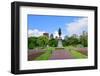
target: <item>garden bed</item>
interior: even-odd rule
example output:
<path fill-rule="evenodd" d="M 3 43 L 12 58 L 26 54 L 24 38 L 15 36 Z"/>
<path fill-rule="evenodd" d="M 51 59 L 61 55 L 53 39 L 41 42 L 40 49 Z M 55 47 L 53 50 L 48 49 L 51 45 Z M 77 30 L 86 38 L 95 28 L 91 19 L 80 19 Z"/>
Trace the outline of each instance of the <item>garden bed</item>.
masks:
<path fill-rule="evenodd" d="M 44 54 L 44 50 L 40 49 L 36 50 L 36 49 L 32 50 L 29 50 L 28 53 L 28 59 L 29 61 L 33 60 L 43 54 Z"/>

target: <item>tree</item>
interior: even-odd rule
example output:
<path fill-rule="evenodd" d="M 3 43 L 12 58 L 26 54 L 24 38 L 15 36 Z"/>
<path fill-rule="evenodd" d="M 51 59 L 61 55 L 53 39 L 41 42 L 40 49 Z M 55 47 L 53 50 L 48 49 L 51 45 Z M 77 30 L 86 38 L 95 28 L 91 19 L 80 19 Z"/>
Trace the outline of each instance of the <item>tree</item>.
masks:
<path fill-rule="evenodd" d="M 66 46 L 71 45 L 75 46 L 75 45 L 79 44 L 79 40 L 76 34 L 73 34 L 73 35 L 69 37 L 67 36 L 66 35 L 63 41 L 63 45 Z"/>
<path fill-rule="evenodd" d="M 50 39 L 48 45 L 52 47 L 56 47 L 57 45 L 57 40 L 55 39 Z"/>
<path fill-rule="evenodd" d="M 69 37 L 66 35 L 64 38 L 65 41 L 67 41 Z"/>
<path fill-rule="evenodd" d="M 28 40 L 28 48 L 31 49 L 32 49 L 38 46 L 37 42 L 35 41 L 37 41 L 37 37 L 29 37 Z"/>
<path fill-rule="evenodd" d="M 61 35 L 61 27 L 60 29 L 59 27 L 58 32 L 59 38 Z"/>
<path fill-rule="evenodd" d="M 62 41 L 63 45 L 64 46 L 65 46 L 69 45 L 68 40 L 69 37 L 66 35 Z"/>
<path fill-rule="evenodd" d="M 73 34 L 70 38 L 70 44 L 76 46 L 78 43 L 79 45 L 79 39 L 77 35 L 75 34 Z"/>
<path fill-rule="evenodd" d="M 68 45 L 67 41 L 66 40 L 62 40 L 62 43 L 64 47 Z"/>
<path fill-rule="evenodd" d="M 83 33 L 80 37 L 80 43 L 85 47 L 89 46 L 88 45 L 88 36 L 87 32 L 83 31 Z"/>
<path fill-rule="evenodd" d="M 64 46 L 73 45 L 73 46 L 80 45 L 86 47 L 88 46 L 88 36 L 87 32 L 83 31 L 82 35 L 78 36 L 75 34 L 74 34 L 71 36 L 70 37 L 66 36 L 65 36 L 63 41 L 62 41 Z"/>
<path fill-rule="evenodd" d="M 34 44 L 32 42 L 28 44 L 28 48 L 31 49 L 35 48 L 34 47 Z"/>
<path fill-rule="evenodd" d="M 37 42 L 40 47 L 46 47 L 47 45 L 49 40 L 47 36 L 40 36 L 39 38 L 38 36 Z"/>

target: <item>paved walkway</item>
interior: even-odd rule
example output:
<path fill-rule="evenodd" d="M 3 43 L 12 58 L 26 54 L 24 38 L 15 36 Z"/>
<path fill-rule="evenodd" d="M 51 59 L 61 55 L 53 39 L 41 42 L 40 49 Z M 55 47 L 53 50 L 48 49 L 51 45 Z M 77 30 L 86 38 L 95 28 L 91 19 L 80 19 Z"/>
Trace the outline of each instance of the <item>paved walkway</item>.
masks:
<path fill-rule="evenodd" d="M 73 59 L 73 58 L 70 53 L 69 51 L 63 50 L 56 50 L 58 51 L 53 51 L 52 55 L 50 59 L 51 60 L 64 59 Z"/>

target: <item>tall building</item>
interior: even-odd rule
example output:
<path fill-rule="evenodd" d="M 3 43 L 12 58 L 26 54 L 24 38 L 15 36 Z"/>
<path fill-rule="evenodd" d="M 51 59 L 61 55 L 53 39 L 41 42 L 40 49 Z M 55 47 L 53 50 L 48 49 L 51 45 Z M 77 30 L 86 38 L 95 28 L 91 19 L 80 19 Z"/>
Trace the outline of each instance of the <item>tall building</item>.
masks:
<path fill-rule="evenodd" d="M 43 35 L 48 37 L 49 39 L 49 33 L 43 33 Z"/>
<path fill-rule="evenodd" d="M 53 39 L 54 37 L 52 33 L 50 36 L 50 39 Z"/>

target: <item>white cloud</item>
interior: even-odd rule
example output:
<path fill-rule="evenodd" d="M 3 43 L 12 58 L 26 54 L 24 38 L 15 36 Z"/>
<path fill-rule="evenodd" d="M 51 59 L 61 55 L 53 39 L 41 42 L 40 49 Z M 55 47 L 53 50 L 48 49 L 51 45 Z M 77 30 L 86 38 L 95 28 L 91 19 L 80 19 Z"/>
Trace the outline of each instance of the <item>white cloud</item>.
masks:
<path fill-rule="evenodd" d="M 44 31 L 41 31 L 37 29 L 32 29 L 34 30 L 29 29 L 28 32 L 28 37 L 32 37 L 33 36 L 38 37 L 42 35 L 43 35 Z"/>
<path fill-rule="evenodd" d="M 84 31 L 87 31 L 88 27 L 88 18 L 83 18 L 76 20 L 71 23 L 67 24 L 67 29 L 68 35 L 76 34 L 79 35 Z"/>
<path fill-rule="evenodd" d="M 55 39 L 56 36 L 59 37 L 58 32 L 59 31 L 55 31 L 53 34 Z M 63 33 L 61 36 L 63 40 L 65 35 Z"/>
<path fill-rule="evenodd" d="M 54 39 L 57 35 L 58 38 L 59 36 L 57 31 L 55 31 L 53 35 L 54 35 Z"/>

